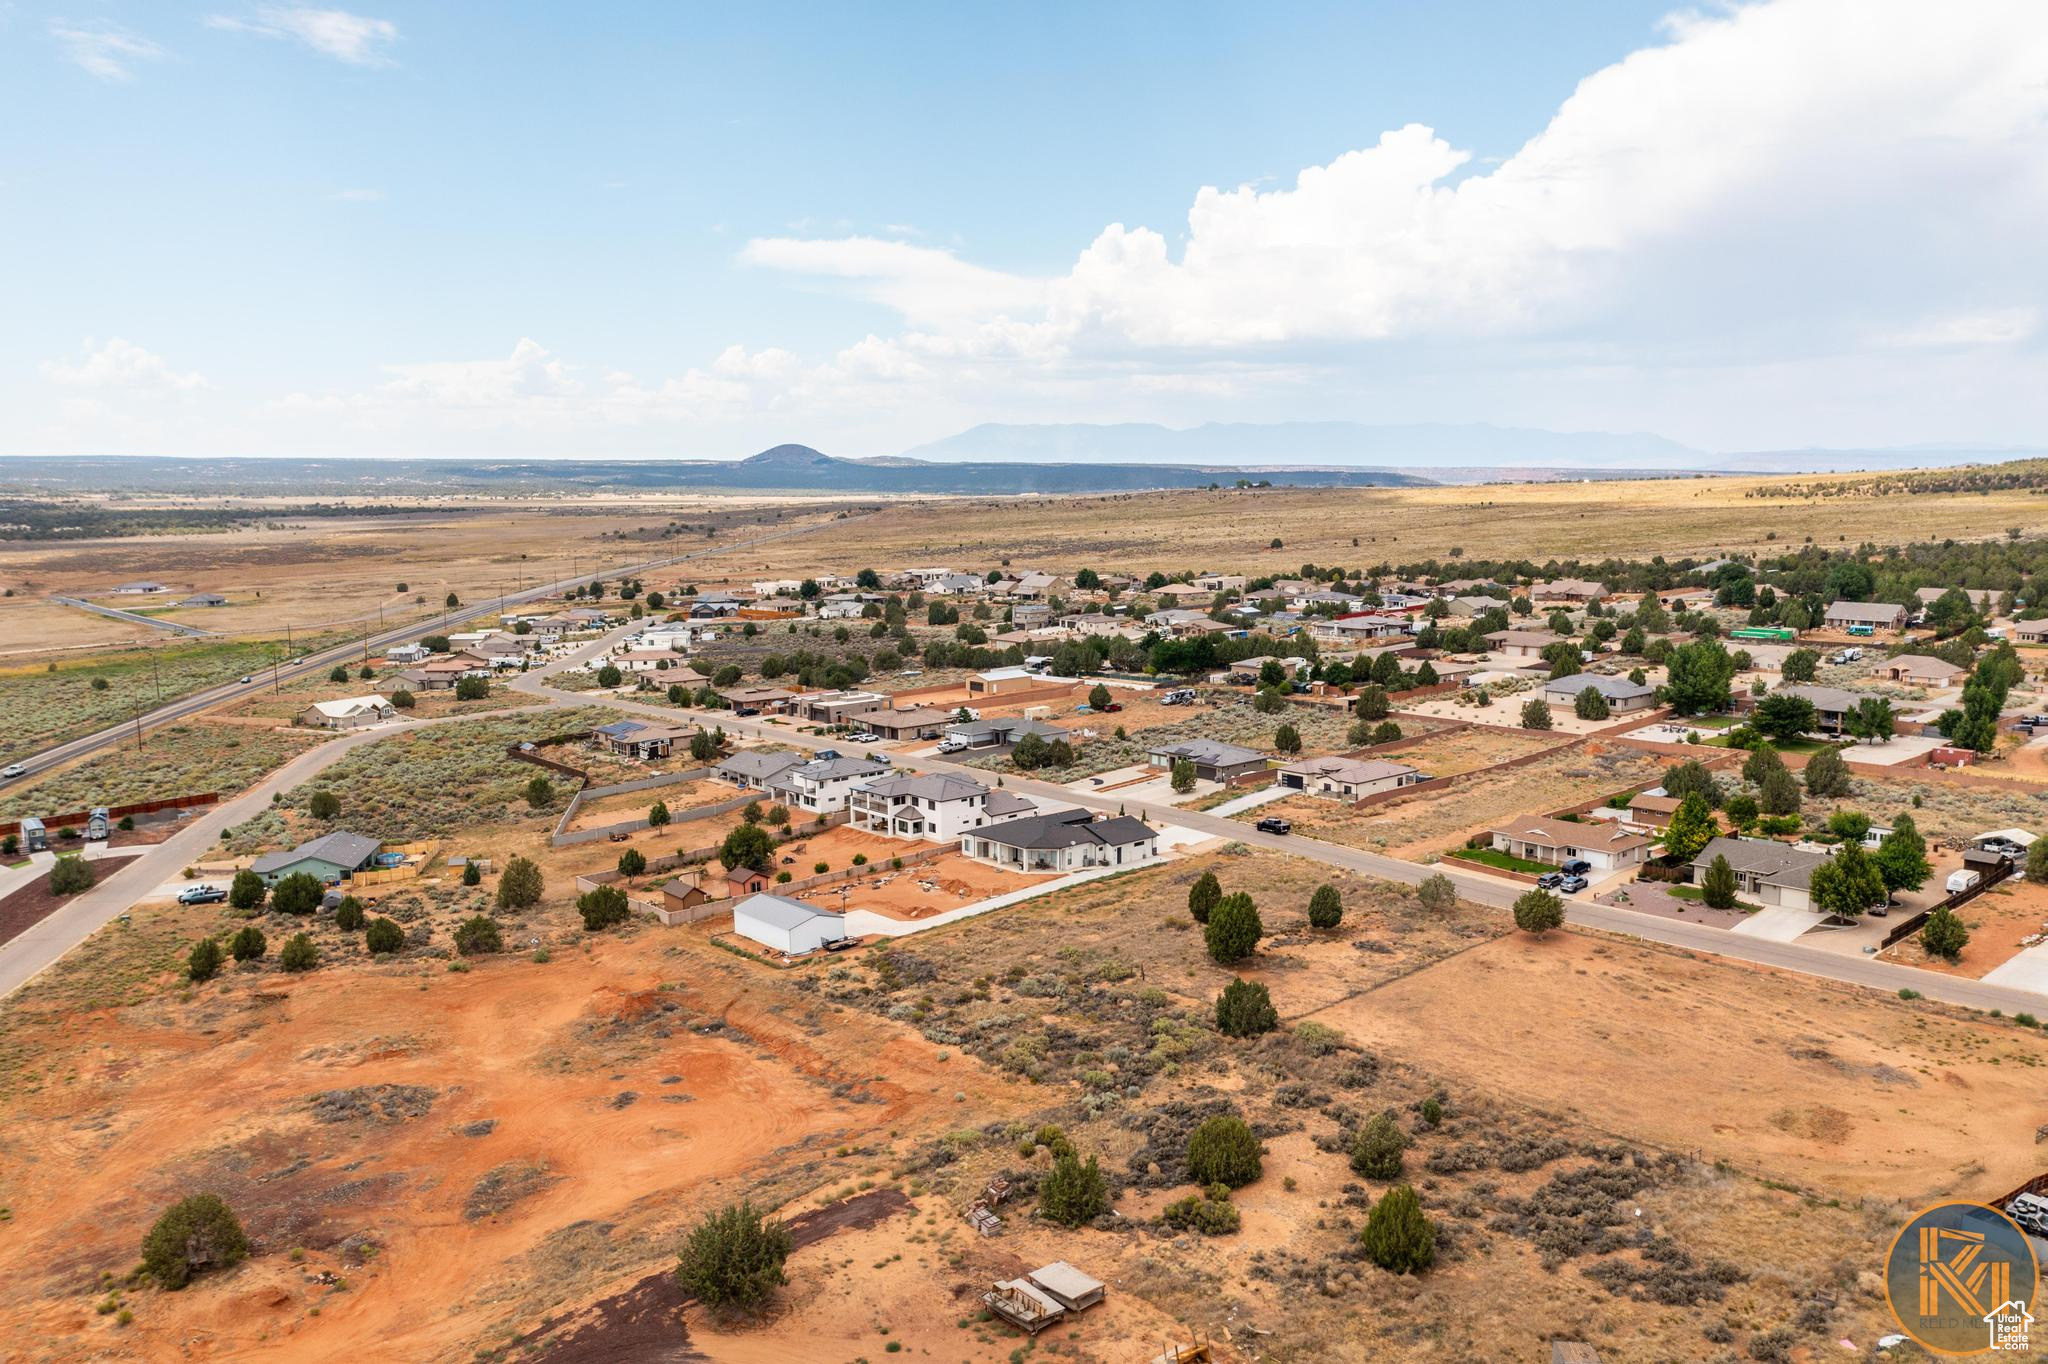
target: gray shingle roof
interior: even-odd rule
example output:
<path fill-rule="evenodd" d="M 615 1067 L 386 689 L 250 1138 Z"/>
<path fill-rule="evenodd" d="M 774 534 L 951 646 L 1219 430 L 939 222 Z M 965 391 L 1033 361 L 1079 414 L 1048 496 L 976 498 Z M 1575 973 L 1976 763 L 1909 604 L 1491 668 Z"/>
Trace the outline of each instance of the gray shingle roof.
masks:
<path fill-rule="evenodd" d="M 1796 849 L 1775 841 L 1716 837 L 1696 857 L 1691 865 L 1703 871 L 1719 856 L 1726 858 L 1731 868 L 1739 873 L 1754 875 L 1772 884 L 1796 888 L 1806 887 L 1813 869 L 1827 860 L 1827 855 Z"/>
<path fill-rule="evenodd" d="M 1106 846 L 1130 845 L 1156 836 L 1156 832 L 1136 817 L 1119 816 L 1097 819 L 1091 812 L 1081 809 L 1069 809 L 1015 820 L 975 832 L 975 837 L 1013 847 L 1029 849 L 1058 849 L 1090 844 Z"/>
<path fill-rule="evenodd" d="M 966 777 L 949 774 L 888 775 L 864 784 L 859 790 L 888 798 L 916 798 L 944 802 L 974 798 L 988 794 L 989 788 L 981 782 Z"/>
<path fill-rule="evenodd" d="M 740 751 L 720 762 L 715 770 L 722 775 L 746 777 L 755 780 L 766 780 L 802 764 L 803 760 L 795 754 L 787 752 Z"/>
<path fill-rule="evenodd" d="M 1221 741 L 1199 738 L 1151 748 L 1148 754 L 1190 759 L 1195 762 L 1217 766 L 1234 766 L 1254 762 L 1264 762 L 1266 755 L 1260 751 Z"/>
<path fill-rule="evenodd" d="M 345 831 L 336 831 L 302 844 L 291 850 L 267 854 L 253 861 L 252 868 L 261 876 L 307 859 L 316 859 L 349 869 L 359 866 L 375 853 L 381 845 L 377 840 Z"/>
<path fill-rule="evenodd" d="M 1624 676 L 1576 674 L 1547 681 L 1545 688 L 1547 694 L 1574 699 L 1587 688 L 1593 688 L 1609 701 L 1637 699 L 1652 695 L 1654 689 L 1644 684 L 1636 683 Z"/>

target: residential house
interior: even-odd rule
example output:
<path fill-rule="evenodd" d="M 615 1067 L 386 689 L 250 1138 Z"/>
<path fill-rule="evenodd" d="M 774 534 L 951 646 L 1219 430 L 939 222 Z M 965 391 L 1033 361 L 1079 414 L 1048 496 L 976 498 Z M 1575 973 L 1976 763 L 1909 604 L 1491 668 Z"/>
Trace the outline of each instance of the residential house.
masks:
<path fill-rule="evenodd" d="M 1667 795 L 1655 795 L 1645 792 L 1631 797 L 1626 813 L 1628 822 L 1643 827 L 1661 829 L 1667 827 L 1682 801 L 1678 798 Z"/>
<path fill-rule="evenodd" d="M 1240 575 L 1218 574 L 1211 573 L 1197 576 L 1192 580 L 1192 585 L 1196 587 L 1212 593 L 1241 591 L 1247 586 L 1247 577 Z"/>
<path fill-rule="evenodd" d="M 1485 596 L 1461 596 L 1445 599 L 1447 618 L 1472 620 L 1490 611 L 1507 609 L 1507 601 Z"/>
<path fill-rule="evenodd" d="M 819 758 L 785 769 L 772 779 L 768 789 L 773 797 L 788 806 L 815 814 L 829 814 L 847 808 L 853 787 L 889 772 L 888 765 L 875 759 L 860 757 Z"/>
<path fill-rule="evenodd" d="M 216 593 L 200 593 L 184 599 L 176 604 L 181 608 L 214 608 L 227 606 L 227 600 L 224 596 Z"/>
<path fill-rule="evenodd" d="M 800 755 L 786 751 L 741 750 L 722 760 L 714 770 L 717 777 L 745 790 L 765 790 L 784 773 L 802 764 L 804 760 Z"/>
<path fill-rule="evenodd" d="M 1411 634 L 1412 621 L 1407 616 L 1373 614 L 1324 619 L 1311 618 L 1310 629 L 1315 636 L 1341 642 L 1405 638 Z"/>
<path fill-rule="evenodd" d="M 1812 871 L 1827 860 L 1826 854 L 1794 848 L 1776 841 L 1717 837 L 1711 840 L 1690 865 L 1691 880 L 1698 885 L 1717 857 L 1724 857 L 1735 874 L 1737 894 L 1767 906 L 1806 910 L 1813 909 L 1809 893 L 1809 882 Z"/>
<path fill-rule="evenodd" d="M 2048 619 L 2017 621 L 2011 630 L 2015 642 L 2031 644 L 2048 644 Z"/>
<path fill-rule="evenodd" d="M 297 716 L 297 722 L 304 726 L 331 729 L 349 729 L 381 723 L 396 718 L 396 709 L 386 697 L 374 695 L 314 702 Z"/>
<path fill-rule="evenodd" d="M 1546 630 L 1528 630 L 1512 628 L 1489 633 L 1483 637 L 1494 653 L 1506 658 L 1539 659 L 1546 647 L 1563 641 L 1564 637 Z"/>
<path fill-rule="evenodd" d="M 1163 603 L 1179 606 L 1190 606 L 1209 603 L 1216 594 L 1216 590 L 1204 588 L 1191 583 L 1168 583 L 1150 594 Z"/>
<path fill-rule="evenodd" d="M 1602 584 L 1591 580 L 1571 579 L 1560 579 L 1534 585 L 1528 590 L 1532 602 L 1539 604 L 1579 605 L 1602 600 L 1608 593 Z"/>
<path fill-rule="evenodd" d="M 1551 706 L 1572 707 L 1583 690 L 1591 689 L 1599 693 L 1607 702 L 1610 712 L 1618 716 L 1652 708 L 1655 703 L 1655 689 L 1647 685 L 1634 682 L 1625 676 L 1590 674 L 1582 673 L 1547 681 L 1544 688 L 1545 699 Z"/>
<path fill-rule="evenodd" d="M 619 756 L 647 760 L 671 756 L 679 747 L 687 750 L 688 743 L 699 731 L 696 726 L 625 720 L 600 727 L 592 732 L 593 745 Z"/>
<path fill-rule="evenodd" d="M 800 694 L 778 687 L 757 685 L 753 686 L 736 686 L 722 690 L 717 693 L 738 715 L 761 713 L 779 714 L 788 712 Z"/>
<path fill-rule="evenodd" d="M 891 700 L 885 693 L 846 690 L 810 693 L 799 697 L 791 707 L 792 713 L 813 723 L 832 726 L 851 722 L 855 714 L 889 706 Z"/>
<path fill-rule="evenodd" d="M 755 893 L 733 907 L 733 927 L 737 935 L 787 955 L 796 956 L 821 949 L 825 944 L 845 937 L 845 917 L 794 898 L 768 893 Z"/>
<path fill-rule="evenodd" d="M 529 644 L 524 637 L 492 632 L 474 643 L 463 646 L 464 651 L 490 662 L 496 670 L 518 668 L 530 653 Z"/>
<path fill-rule="evenodd" d="M 1538 816 L 1523 816 L 1488 830 L 1494 850 L 1525 860 L 1554 865 L 1577 859 L 1588 863 L 1597 871 L 1609 871 L 1647 861 L 1651 839 L 1610 822 L 1589 823 Z"/>
<path fill-rule="evenodd" d="M 661 674 L 660 681 L 698 687 L 709 680 L 693 667 L 684 656 L 667 649 L 622 649 L 613 653 L 592 658 L 585 663 L 585 670 L 596 674 L 609 664 L 627 675 L 648 674 Z"/>
<path fill-rule="evenodd" d="M 825 600 L 818 606 L 816 614 L 820 620 L 851 620 L 861 618 L 866 604 L 860 597 L 856 596 L 836 596 Z"/>
<path fill-rule="evenodd" d="M 1230 680 L 1256 682 L 1268 662 L 1277 663 L 1288 678 L 1305 673 L 1311 666 L 1306 658 L 1290 656 L 1286 657 L 1259 657 L 1244 659 L 1231 663 L 1226 671 Z"/>
<path fill-rule="evenodd" d="M 1907 623 L 1907 610 L 1902 604 L 1859 602 L 1841 600 L 1826 606 L 1823 622 L 1827 628 L 1841 630 L 1863 627 L 1892 632 L 1903 631 Z"/>
<path fill-rule="evenodd" d="M 1282 765 L 1276 774 L 1279 786 L 1330 799 L 1355 799 L 1416 784 L 1428 779 L 1420 771 L 1406 764 L 1380 759 L 1363 759 L 1344 757 L 1324 757 L 1299 760 Z"/>
<path fill-rule="evenodd" d="M 1268 757 L 1260 751 L 1221 741 L 1206 739 L 1193 739 L 1148 749 L 1148 762 L 1152 766 L 1169 770 L 1177 759 L 1193 763 L 1197 779 L 1225 783 L 1235 778 L 1268 771 Z"/>
<path fill-rule="evenodd" d="M 1781 672 L 1786 658 L 1799 646 L 1787 644 L 1772 644 L 1743 641 L 1733 642 L 1732 652 L 1746 653 L 1749 657 L 1751 670 L 1765 672 Z"/>
<path fill-rule="evenodd" d="M 1990 589 L 1961 589 L 1969 600 L 1973 608 L 1982 615 L 1989 616 L 1995 613 L 2000 594 Z M 1930 607 L 1953 589 L 1937 587 L 1924 587 L 1916 590 L 1916 599 L 1925 607 Z"/>
<path fill-rule="evenodd" d="M 158 594 L 169 590 L 167 586 L 159 582 L 145 580 L 120 584 L 111 589 L 113 595 L 149 595 Z"/>
<path fill-rule="evenodd" d="M 389 647 L 384 654 L 385 661 L 389 664 L 409 665 L 425 661 L 432 656 L 432 651 L 422 644 L 409 643 Z"/>
<path fill-rule="evenodd" d="M 1813 704 L 1816 714 L 1816 731 L 1825 735 L 1838 736 L 1843 733 L 1846 715 L 1857 707 L 1862 697 L 1855 693 L 1840 688 L 1807 684 L 1781 684 L 1773 693 L 1801 697 Z"/>
<path fill-rule="evenodd" d="M 1183 637 L 1205 633 L 1242 632 L 1242 626 L 1234 626 L 1213 619 L 1204 611 L 1180 608 L 1174 608 L 1147 613 L 1142 619 L 1146 625 L 1174 637 Z"/>
<path fill-rule="evenodd" d="M 847 804 L 854 828 L 895 837 L 950 842 L 968 831 L 1033 812 L 1036 808 L 1029 800 L 1006 791 L 995 791 L 975 779 L 952 774 L 891 774 L 856 785 Z"/>
<path fill-rule="evenodd" d="M 255 859 L 250 868 L 268 884 L 274 884 L 283 877 L 302 872 L 311 874 L 324 883 L 333 884 L 373 865 L 381 846 L 378 840 L 346 831 L 334 831 L 289 850 L 266 854 Z"/>
<path fill-rule="evenodd" d="M 1021 667 L 1004 667 L 978 673 L 968 678 L 967 687 L 970 696 L 983 697 L 996 697 L 1007 694 L 1029 691 L 1045 686 L 1048 681 L 1043 676 L 1032 673 Z"/>
<path fill-rule="evenodd" d="M 743 603 L 731 594 L 722 592 L 711 592 L 683 599 L 688 605 L 688 615 L 693 619 L 713 619 L 737 615 Z"/>
<path fill-rule="evenodd" d="M 494 669 L 490 662 L 475 655 L 463 652 L 436 657 L 380 681 L 380 687 L 388 682 L 394 687 L 401 685 L 414 690 L 434 690 L 451 689 L 464 677 L 489 677 Z"/>
<path fill-rule="evenodd" d="M 1107 816 L 1080 809 L 1068 809 L 1005 821 L 962 836 L 960 849 L 966 856 L 1008 870 L 1029 873 L 1070 873 L 1091 869 L 1135 865 L 1153 860 L 1158 856 L 1157 832 L 1140 820 L 1126 816 Z"/>
<path fill-rule="evenodd" d="M 1051 609 L 1049 604 L 1042 602 L 1021 602 L 1012 606 L 1009 611 L 1011 625 L 1018 629 L 1033 629 L 1046 626 L 1050 623 Z"/>
<path fill-rule="evenodd" d="M 1070 737 L 1064 729 L 1036 720 L 1017 718 L 996 717 L 949 724 L 944 731 L 944 737 L 962 740 L 971 748 L 983 748 L 1013 745 L 1027 735 L 1034 735 L 1048 741 L 1065 740 Z"/>
<path fill-rule="evenodd" d="M 948 572 L 927 582 L 923 589 L 928 596 L 939 597 L 962 595 L 982 595 L 987 589 L 986 579 L 970 574 Z"/>
<path fill-rule="evenodd" d="M 1366 608 L 1368 604 L 1362 596 L 1345 592 L 1321 589 L 1312 589 L 1289 595 L 1288 602 L 1290 609 L 1302 611 L 1321 609 L 1338 614 L 1358 612 Z"/>
<path fill-rule="evenodd" d="M 936 739 L 957 719 L 957 712 L 930 708 L 891 710 L 885 707 L 856 713 L 847 722 L 861 725 L 887 740 Z"/>
<path fill-rule="evenodd" d="M 1909 686 L 1939 688 L 1957 685 L 1968 676 L 1970 670 L 1938 658 L 1926 655 L 1908 654 L 1893 657 L 1882 662 L 1876 670 L 1883 677 Z"/>

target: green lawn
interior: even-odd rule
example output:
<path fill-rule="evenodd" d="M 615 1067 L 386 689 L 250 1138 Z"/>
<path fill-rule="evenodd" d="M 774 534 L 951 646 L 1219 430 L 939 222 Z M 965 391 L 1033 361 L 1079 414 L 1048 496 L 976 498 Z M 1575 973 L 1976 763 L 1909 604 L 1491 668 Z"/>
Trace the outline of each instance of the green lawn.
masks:
<path fill-rule="evenodd" d="M 1539 875 L 1558 871 L 1556 866 L 1517 857 L 1491 849 L 1460 848 L 1445 854 L 1446 858 L 1475 862 L 1498 869 Z"/>
<path fill-rule="evenodd" d="M 1671 722 L 1685 724 L 1704 731 L 1722 731 L 1733 727 L 1739 723 L 1737 717 L 1730 715 L 1719 715 L 1715 716 L 1674 717 Z"/>
<path fill-rule="evenodd" d="M 1782 754 L 1810 754 L 1835 746 L 1835 741 L 1822 738 L 1811 739 L 1802 738 L 1785 742 L 1772 741 L 1772 746 Z M 1728 747 L 1727 739 L 1724 737 L 1702 740 L 1702 746 Z"/>

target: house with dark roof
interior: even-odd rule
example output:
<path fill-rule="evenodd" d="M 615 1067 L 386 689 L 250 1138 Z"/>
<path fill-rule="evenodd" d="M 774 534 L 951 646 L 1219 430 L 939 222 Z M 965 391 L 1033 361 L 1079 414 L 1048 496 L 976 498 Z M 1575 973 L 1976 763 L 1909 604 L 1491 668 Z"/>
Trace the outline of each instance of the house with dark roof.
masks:
<path fill-rule="evenodd" d="M 1265 771 L 1268 765 L 1267 756 L 1260 751 L 1217 740 L 1191 739 L 1148 749 L 1148 762 L 1153 766 L 1169 770 L 1177 759 L 1193 763 L 1197 779 L 1223 783 L 1235 778 Z"/>
<path fill-rule="evenodd" d="M 720 762 L 714 770 L 717 777 L 743 789 L 752 790 L 766 790 L 773 781 L 789 770 L 802 764 L 805 760 L 797 754 L 787 751 L 740 750 Z"/>
<path fill-rule="evenodd" d="M 378 840 L 345 831 L 335 831 L 288 850 L 267 854 L 255 859 L 250 868 L 268 884 L 274 884 L 283 877 L 302 872 L 311 874 L 324 883 L 334 884 L 371 865 L 381 846 Z"/>
<path fill-rule="evenodd" d="M 1716 857 L 1724 857 L 1735 874 L 1738 894 L 1768 906 L 1805 910 L 1813 909 L 1809 893 L 1809 881 L 1813 870 L 1828 860 L 1826 854 L 1801 850 L 1773 840 L 1716 837 L 1710 841 L 1689 866 L 1693 884 L 1701 883 Z"/>
<path fill-rule="evenodd" d="M 969 857 L 1006 870 L 1036 874 L 1052 874 L 1142 864 L 1158 857 L 1157 831 L 1138 819 L 1122 815 L 1108 816 L 1077 808 L 1012 819 L 963 835 L 960 850 Z"/>
<path fill-rule="evenodd" d="M 1806 684 L 1786 684 L 1777 688 L 1774 694 L 1790 695 L 1807 700 L 1814 706 L 1816 717 L 1816 732 L 1838 736 L 1843 733 L 1846 715 L 1858 706 L 1862 698 L 1859 694 L 1840 688 Z"/>
<path fill-rule="evenodd" d="M 1022 718 L 992 717 L 993 718 L 954 723 L 945 728 L 945 738 L 962 740 L 971 748 L 997 747 L 1014 744 L 1027 735 L 1035 735 L 1049 742 L 1069 738 L 1067 731 L 1044 722 Z"/>

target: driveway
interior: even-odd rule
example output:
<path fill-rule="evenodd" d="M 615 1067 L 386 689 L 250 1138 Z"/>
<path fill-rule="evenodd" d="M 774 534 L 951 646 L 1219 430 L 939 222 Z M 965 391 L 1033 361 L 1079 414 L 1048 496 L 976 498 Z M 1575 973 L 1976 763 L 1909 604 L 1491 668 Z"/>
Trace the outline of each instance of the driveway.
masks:
<path fill-rule="evenodd" d="M 1983 983 L 2030 991 L 2048 996 L 2048 944 L 2041 944 L 2024 950 L 1982 977 Z"/>
<path fill-rule="evenodd" d="M 1827 916 L 1815 911 L 1805 911 L 1791 908 L 1766 906 L 1733 927 L 1730 932 L 1780 943 L 1791 943 L 1821 923 Z"/>

